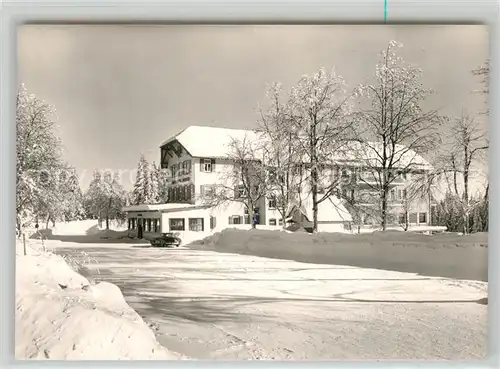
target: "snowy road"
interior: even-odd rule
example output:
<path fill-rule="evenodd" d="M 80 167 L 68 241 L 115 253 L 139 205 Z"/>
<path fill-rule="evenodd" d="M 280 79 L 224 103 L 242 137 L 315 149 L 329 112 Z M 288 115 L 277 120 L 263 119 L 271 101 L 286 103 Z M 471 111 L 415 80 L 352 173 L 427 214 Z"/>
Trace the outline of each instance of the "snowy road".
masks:
<path fill-rule="evenodd" d="M 58 243 L 58 253 L 86 251 L 98 260 L 99 278 L 116 284 L 121 288 L 127 301 L 155 330 L 159 342 L 170 349 L 197 359 L 247 360 L 252 359 L 302 360 L 383 359 L 449 359 L 454 360 L 483 359 L 487 352 L 487 306 L 477 302 L 487 295 L 487 284 L 482 282 L 462 281 L 404 273 L 342 266 L 307 264 L 290 261 L 185 249 L 157 249 L 141 246 L 111 244 Z"/>

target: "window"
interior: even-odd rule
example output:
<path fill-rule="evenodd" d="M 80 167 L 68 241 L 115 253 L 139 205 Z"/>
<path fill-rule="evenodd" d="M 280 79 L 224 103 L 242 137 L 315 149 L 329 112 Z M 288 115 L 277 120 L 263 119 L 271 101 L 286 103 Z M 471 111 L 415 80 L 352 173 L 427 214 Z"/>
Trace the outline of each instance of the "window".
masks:
<path fill-rule="evenodd" d="M 216 229 L 216 217 L 211 216 L 210 219 L 210 228 L 212 231 L 215 227 Z"/>
<path fill-rule="evenodd" d="M 231 225 L 235 225 L 242 224 L 242 217 L 237 215 L 234 215 L 229 218 L 229 224 Z"/>
<path fill-rule="evenodd" d="M 277 207 L 277 201 L 275 196 L 273 196 L 268 199 L 268 208 L 271 209 L 276 209 Z"/>
<path fill-rule="evenodd" d="M 212 198 L 215 194 L 215 185 L 201 185 L 200 188 L 202 197 L 207 198 Z"/>
<path fill-rule="evenodd" d="M 154 219 L 154 232 L 157 233 L 160 231 L 160 220 L 158 219 Z"/>
<path fill-rule="evenodd" d="M 172 165 L 171 170 L 172 178 L 176 178 L 177 176 L 177 165 Z"/>
<path fill-rule="evenodd" d="M 409 223 L 417 223 L 417 213 L 410 213 L 409 216 Z"/>
<path fill-rule="evenodd" d="M 185 219 L 181 218 L 172 218 L 169 220 L 170 226 L 170 231 L 184 231 L 185 229 Z"/>
<path fill-rule="evenodd" d="M 425 213 L 419 213 L 419 224 L 425 224 L 427 221 L 427 213 L 423 212 Z"/>
<path fill-rule="evenodd" d="M 276 226 L 277 224 L 276 219 L 272 218 L 273 219 L 269 219 L 269 225 L 272 226 Z"/>
<path fill-rule="evenodd" d="M 181 186 L 180 188 L 179 186 L 179 200 L 180 202 L 184 202 L 185 200 L 185 194 L 186 196 L 185 190 L 185 186 Z"/>
<path fill-rule="evenodd" d="M 405 189 L 404 188 L 402 193 L 403 195 L 403 199 L 407 199 L 407 190 Z"/>
<path fill-rule="evenodd" d="M 128 228 L 130 231 L 131 227 L 131 220 L 129 217 L 128 222 Z"/>
<path fill-rule="evenodd" d="M 200 232 L 204 231 L 204 219 L 202 218 L 189 218 L 189 230 L 191 231 Z"/>
<path fill-rule="evenodd" d="M 279 226 L 283 226 L 283 220 L 281 217 L 278 222 L 279 224 Z"/>
<path fill-rule="evenodd" d="M 201 170 L 202 172 L 206 172 L 208 173 L 213 171 L 213 160 L 211 159 L 201 159 Z"/>
<path fill-rule="evenodd" d="M 347 197 L 347 190 L 346 188 L 342 188 L 341 195 L 342 193 L 342 198 L 345 200 Z"/>
<path fill-rule="evenodd" d="M 136 229 L 136 218 L 131 218 L 131 229 Z"/>
<path fill-rule="evenodd" d="M 246 195 L 245 187 L 243 185 L 239 185 L 235 187 L 235 198 L 238 199 L 245 197 Z"/>
<path fill-rule="evenodd" d="M 397 193 L 398 193 L 397 199 L 400 200 L 403 198 L 402 194 L 402 190 L 400 189 L 399 188 Z"/>
<path fill-rule="evenodd" d="M 194 184 L 190 184 L 192 185 L 189 185 L 190 197 L 190 203 L 193 204 L 195 203 L 195 189 Z"/>
<path fill-rule="evenodd" d="M 393 188 L 390 193 L 390 198 L 393 202 L 396 198 L 396 192 Z"/>
<path fill-rule="evenodd" d="M 285 174 L 281 173 L 279 173 L 277 179 L 279 184 L 282 185 L 286 184 L 286 178 Z"/>
<path fill-rule="evenodd" d="M 402 224 L 406 224 L 406 221 L 407 217 L 406 219 L 407 214 L 405 213 L 400 213 L 399 216 L 399 223 Z"/>
<path fill-rule="evenodd" d="M 268 180 L 269 182 L 274 183 L 276 181 L 277 177 L 277 173 L 275 168 L 268 168 Z"/>
<path fill-rule="evenodd" d="M 254 190 L 253 194 L 258 194 L 259 192 L 260 187 L 257 185 L 255 186 L 253 186 L 253 192 Z"/>
<path fill-rule="evenodd" d="M 348 170 L 346 169 L 342 169 L 341 174 L 342 181 L 345 183 L 345 182 L 349 182 L 349 178 L 350 174 Z"/>
<path fill-rule="evenodd" d="M 184 175 L 192 173 L 191 172 L 191 162 L 187 160 L 182 162 L 182 168 L 180 172 L 180 175 Z"/>

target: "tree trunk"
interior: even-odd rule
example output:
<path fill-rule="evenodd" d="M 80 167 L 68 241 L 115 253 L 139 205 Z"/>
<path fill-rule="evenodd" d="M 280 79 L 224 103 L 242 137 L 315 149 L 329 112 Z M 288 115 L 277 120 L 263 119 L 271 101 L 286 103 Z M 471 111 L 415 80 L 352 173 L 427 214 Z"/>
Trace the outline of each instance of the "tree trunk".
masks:
<path fill-rule="evenodd" d="M 47 216 L 46 218 L 46 222 L 45 229 L 48 229 L 49 228 L 50 216 Z"/>
<path fill-rule="evenodd" d="M 466 164 L 463 175 L 464 187 L 464 192 L 463 196 L 464 206 L 464 212 L 463 216 L 464 222 L 463 233 L 468 235 L 469 231 L 469 216 L 470 206 L 469 191 L 468 193 L 469 187 L 469 169 Z M 467 161 L 468 157 L 467 152 L 466 151 L 465 158 Z"/>
<path fill-rule="evenodd" d="M 381 193 L 381 225 L 382 231 L 385 231 L 387 226 L 387 190 L 384 185 L 384 187 Z"/>
<path fill-rule="evenodd" d="M 318 163 L 316 149 L 316 122 L 314 121 L 311 128 L 310 145 L 311 171 L 311 185 L 313 212 L 313 231 L 315 234 L 318 230 L 318 181 Z"/>
<path fill-rule="evenodd" d="M 318 231 L 318 210 L 317 191 L 317 185 L 314 179 L 313 178 L 312 191 L 313 213 L 313 231 L 316 232 Z"/>
<path fill-rule="evenodd" d="M 110 226 L 109 217 L 109 213 L 111 209 L 112 202 L 112 198 L 110 196 L 108 203 L 108 208 L 106 214 L 106 230 L 109 230 L 109 224 Z"/>

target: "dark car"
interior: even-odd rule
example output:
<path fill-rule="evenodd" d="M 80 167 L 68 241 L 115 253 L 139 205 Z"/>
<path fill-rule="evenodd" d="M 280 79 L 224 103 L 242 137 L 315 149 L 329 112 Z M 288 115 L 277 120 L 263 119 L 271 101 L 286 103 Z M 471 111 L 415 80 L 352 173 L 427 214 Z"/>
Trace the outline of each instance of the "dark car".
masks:
<path fill-rule="evenodd" d="M 179 247 L 181 243 L 181 239 L 179 237 L 172 233 L 164 233 L 160 236 L 156 237 L 150 241 L 150 242 L 152 246 L 167 247 Z"/>

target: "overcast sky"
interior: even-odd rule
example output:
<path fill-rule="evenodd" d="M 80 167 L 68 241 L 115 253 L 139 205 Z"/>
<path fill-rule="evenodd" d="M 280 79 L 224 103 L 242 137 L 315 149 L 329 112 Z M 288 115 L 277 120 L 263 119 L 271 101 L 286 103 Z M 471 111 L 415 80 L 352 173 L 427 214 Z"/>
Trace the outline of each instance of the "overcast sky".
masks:
<path fill-rule="evenodd" d="M 142 152 L 149 160 L 159 162 L 159 143 L 190 125 L 210 125 L 237 128 L 251 128 L 255 127 L 257 103 L 264 102 L 266 83 L 279 80 L 287 88 L 305 74 L 311 74 L 321 67 L 332 68 L 344 76 L 348 84 L 353 87 L 372 78 L 379 51 L 394 39 L 404 44 L 401 54 L 407 61 L 419 65 L 424 71 L 426 85 L 436 91 L 428 107 L 441 107 L 444 114 L 459 115 L 463 108 L 474 113 L 485 109 L 485 97 L 471 92 L 481 88 L 480 81 L 470 71 L 485 62 L 489 54 L 488 30 L 483 26 L 309 26 L 301 25 L 279 26 L 67 26 L 30 25 L 21 27 L 18 33 L 19 79 L 29 90 L 56 107 L 61 136 L 66 148 L 66 160 L 80 171 L 84 188 L 88 185 L 93 170 L 99 168 L 134 169 Z"/>

